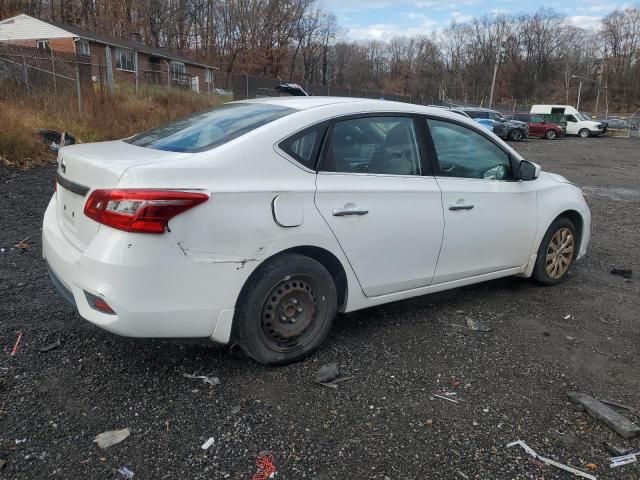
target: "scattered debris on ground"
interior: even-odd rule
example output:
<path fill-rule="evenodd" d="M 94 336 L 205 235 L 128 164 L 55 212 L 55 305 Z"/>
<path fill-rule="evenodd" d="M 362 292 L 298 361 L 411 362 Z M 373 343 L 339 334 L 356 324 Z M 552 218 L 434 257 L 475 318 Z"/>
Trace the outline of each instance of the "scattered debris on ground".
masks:
<path fill-rule="evenodd" d="M 257 472 L 252 476 L 252 480 L 266 480 L 274 477 L 277 471 L 274 461 L 274 455 L 270 452 L 262 451 L 258 456 L 256 462 Z"/>
<path fill-rule="evenodd" d="M 616 275 L 622 276 L 624 278 L 628 279 L 632 278 L 633 273 L 633 269 L 626 269 L 612 268 L 610 272 L 611 274 Z"/>
<path fill-rule="evenodd" d="M 434 394 L 431 396 L 438 398 L 457 404 L 461 402 L 458 400 L 453 399 L 446 396 L 443 396 L 438 394 Z"/>
<path fill-rule="evenodd" d="M 22 252 L 26 250 L 31 246 L 28 242 L 27 244 L 28 240 L 32 237 L 29 236 L 20 241 L 15 244 L 13 246 Z"/>
<path fill-rule="evenodd" d="M 577 392 L 569 392 L 568 396 L 571 401 L 582 406 L 590 415 L 606 424 L 614 430 L 620 435 L 625 438 L 632 438 L 640 434 L 640 427 L 635 424 L 605 404 L 588 395 Z"/>
<path fill-rule="evenodd" d="M 597 480 L 597 477 L 570 466 L 560 463 L 548 458 L 542 456 L 538 454 L 525 443 L 521 440 L 518 440 L 507 444 L 507 449 L 517 445 L 524 449 L 529 455 L 538 460 L 544 463 L 555 467 L 562 470 L 572 473 L 577 476 L 591 480 Z"/>
<path fill-rule="evenodd" d="M 628 454 L 620 456 L 610 458 L 610 468 L 614 468 L 618 467 L 632 463 L 636 463 L 640 455 L 640 451 Z"/>
<path fill-rule="evenodd" d="M 125 466 L 122 466 L 118 471 L 119 474 L 123 477 L 128 479 L 132 479 L 134 477 L 135 473 L 131 470 Z"/>
<path fill-rule="evenodd" d="M 326 364 L 319 369 L 316 374 L 316 381 L 320 383 L 327 383 L 332 381 L 339 376 L 339 369 L 337 364 Z"/>
<path fill-rule="evenodd" d="M 99 434 L 95 437 L 94 441 L 100 448 L 105 449 L 111 446 L 121 442 L 125 439 L 130 436 L 130 430 L 127 428 L 118 430 L 111 431 L 107 431 Z"/>
<path fill-rule="evenodd" d="M 201 446 L 202 450 L 206 450 L 211 447 L 214 443 L 214 441 L 215 441 L 213 437 L 211 437 Z"/>
<path fill-rule="evenodd" d="M 1 470 L 6 466 L 7 462 L 6 460 L 2 459 L 0 459 L 0 470 Z"/>
<path fill-rule="evenodd" d="M 10 354 L 11 356 L 15 356 L 17 352 L 20 345 L 23 334 L 22 331 L 18 331 L 17 333 L 17 337 L 11 352 Z"/>
<path fill-rule="evenodd" d="M 201 375 L 189 374 L 185 373 L 184 372 L 183 377 L 191 379 L 199 379 L 203 381 L 205 383 L 211 386 L 221 385 L 220 384 L 220 380 L 218 377 Z"/>
<path fill-rule="evenodd" d="M 67 132 L 61 132 L 49 129 L 41 129 L 36 132 L 35 137 L 36 140 L 48 146 L 52 152 L 57 152 L 58 150 L 66 145 L 72 145 L 76 143 L 76 139 L 75 136 Z"/>
<path fill-rule="evenodd" d="M 484 322 L 467 317 L 466 321 L 468 326 L 470 330 L 475 331 L 484 332 L 488 332 L 492 331 L 492 328 L 490 327 L 485 323 Z"/>
<path fill-rule="evenodd" d="M 39 351 L 43 352 L 47 352 L 51 350 L 55 349 L 61 346 L 61 341 L 62 340 L 58 339 L 57 340 L 51 343 L 43 345 L 44 346 L 39 347 Z"/>
<path fill-rule="evenodd" d="M 355 378 L 352 376 L 339 377 L 340 373 L 339 369 L 337 364 L 326 364 L 321 367 L 317 372 L 315 381 L 321 385 L 331 388 L 336 389 L 338 388 L 338 383 L 340 383 Z"/>

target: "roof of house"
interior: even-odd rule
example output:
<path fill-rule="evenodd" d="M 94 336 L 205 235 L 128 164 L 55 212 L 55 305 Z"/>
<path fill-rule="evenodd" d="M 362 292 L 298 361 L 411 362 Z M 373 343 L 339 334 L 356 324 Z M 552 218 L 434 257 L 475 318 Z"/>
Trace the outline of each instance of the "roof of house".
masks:
<path fill-rule="evenodd" d="M 134 40 L 119 38 L 101 34 L 74 26 L 35 18 L 25 14 L 0 21 L 0 26 L 16 20 L 30 20 L 29 29 L 32 33 L 34 29 L 34 20 L 55 28 L 44 29 L 37 33 L 30 35 L 30 38 L 39 39 L 49 38 L 47 34 L 57 37 L 72 36 L 107 45 L 133 50 L 166 59 L 177 61 L 206 68 L 216 69 L 216 67 L 204 64 L 174 50 L 154 47 L 145 44 Z M 0 40 L 4 37 L 0 33 Z M 7 39 L 13 39 L 10 35 Z M 65 35 L 66 32 L 71 35 Z"/>

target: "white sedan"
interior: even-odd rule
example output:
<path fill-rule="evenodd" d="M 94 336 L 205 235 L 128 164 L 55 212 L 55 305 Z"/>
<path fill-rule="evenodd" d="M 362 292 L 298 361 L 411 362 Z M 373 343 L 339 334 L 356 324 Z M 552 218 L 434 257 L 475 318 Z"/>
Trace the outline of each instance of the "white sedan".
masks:
<path fill-rule="evenodd" d="M 64 147 L 59 153 L 56 190 L 43 219 L 43 255 L 54 283 L 87 321 L 117 334 L 135 337 L 204 337 L 220 343 L 238 342 L 253 359 L 266 364 L 283 364 L 301 359 L 322 345 L 337 312 L 346 312 L 511 275 L 530 277 L 548 286 L 563 280 L 573 261 L 585 255 L 590 234 L 590 212 L 580 189 L 559 175 L 546 173 L 473 121 L 441 109 L 387 101 L 323 97 L 287 97 L 229 103 L 124 140 Z"/>

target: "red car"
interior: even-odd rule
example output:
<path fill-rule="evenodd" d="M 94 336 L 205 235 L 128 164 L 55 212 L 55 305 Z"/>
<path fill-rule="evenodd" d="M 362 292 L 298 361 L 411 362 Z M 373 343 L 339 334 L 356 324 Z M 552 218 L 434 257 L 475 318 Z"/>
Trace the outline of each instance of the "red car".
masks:
<path fill-rule="evenodd" d="M 506 116 L 505 118 L 527 122 L 529 126 L 529 137 L 535 137 L 544 138 L 552 140 L 564 136 L 564 130 L 558 124 L 547 122 L 540 116 L 527 113 L 514 113 Z"/>

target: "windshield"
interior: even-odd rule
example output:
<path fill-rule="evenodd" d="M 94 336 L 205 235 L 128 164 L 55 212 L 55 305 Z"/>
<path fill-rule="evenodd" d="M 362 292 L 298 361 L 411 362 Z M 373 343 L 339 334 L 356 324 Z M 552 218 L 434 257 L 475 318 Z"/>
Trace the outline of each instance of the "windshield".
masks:
<path fill-rule="evenodd" d="M 125 140 L 132 145 L 173 152 L 199 152 L 211 149 L 228 142 L 262 126 L 297 111 L 291 108 L 274 105 L 255 103 L 231 103 L 189 116 Z"/>
<path fill-rule="evenodd" d="M 575 113 L 575 117 L 576 117 L 579 119 L 577 120 L 585 121 L 589 121 L 590 119 L 589 117 L 582 113 L 579 112 Z"/>

